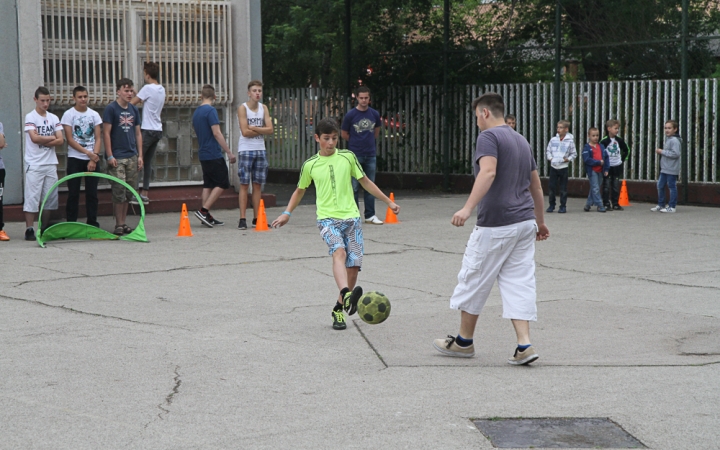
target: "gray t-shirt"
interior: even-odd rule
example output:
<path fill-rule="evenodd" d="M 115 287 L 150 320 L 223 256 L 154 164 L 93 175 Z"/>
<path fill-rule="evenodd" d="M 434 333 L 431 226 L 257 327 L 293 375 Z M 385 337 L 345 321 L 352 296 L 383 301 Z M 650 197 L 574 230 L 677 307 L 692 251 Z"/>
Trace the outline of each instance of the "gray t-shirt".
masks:
<path fill-rule="evenodd" d="M 478 136 L 474 161 L 474 171 L 476 178 L 480 170 L 479 161 L 482 156 L 491 156 L 497 158 L 496 176 L 489 190 L 478 205 L 478 215 L 477 226 L 486 227 L 499 227 L 522 222 L 528 220 L 535 219 L 534 208 L 534 202 L 530 193 L 531 173 L 537 169 L 536 163 L 533 157 L 530 146 L 526 139 L 507 125 L 503 125 L 485 130 Z"/>
<path fill-rule="evenodd" d="M 0 149 L 0 169 L 5 169 L 4 163 L 2 157 L 2 149 Z M 0 121 L 0 134 L 3 135 L 4 135 L 4 130 L 3 125 Z"/>

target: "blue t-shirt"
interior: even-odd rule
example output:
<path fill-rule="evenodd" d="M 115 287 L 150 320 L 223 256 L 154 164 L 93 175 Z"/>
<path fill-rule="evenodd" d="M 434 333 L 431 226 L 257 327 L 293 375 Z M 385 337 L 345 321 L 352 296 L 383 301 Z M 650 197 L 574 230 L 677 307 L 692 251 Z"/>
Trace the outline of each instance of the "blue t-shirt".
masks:
<path fill-rule="evenodd" d="M 345 115 L 343 119 L 341 129 L 349 133 L 348 149 L 360 156 L 376 156 L 376 145 L 374 133 L 376 127 L 381 127 L 381 121 L 379 113 L 372 108 L 368 107 L 367 111 L 361 111 L 356 108 L 354 108 Z"/>
<path fill-rule="evenodd" d="M 103 114 L 103 123 L 107 123 L 111 125 L 110 137 L 113 156 L 118 159 L 129 158 L 138 154 L 136 138 L 136 131 L 135 127 L 141 125 L 141 121 L 139 111 L 134 105 L 130 104 L 124 109 L 116 101 L 114 101 L 106 107 Z"/>
<path fill-rule="evenodd" d="M 219 125 L 219 118 L 216 110 L 213 106 L 207 105 L 202 105 L 194 111 L 192 120 L 193 126 L 198 140 L 199 148 L 199 160 L 204 161 L 223 158 L 221 148 L 214 135 L 213 136 L 212 125 Z"/>

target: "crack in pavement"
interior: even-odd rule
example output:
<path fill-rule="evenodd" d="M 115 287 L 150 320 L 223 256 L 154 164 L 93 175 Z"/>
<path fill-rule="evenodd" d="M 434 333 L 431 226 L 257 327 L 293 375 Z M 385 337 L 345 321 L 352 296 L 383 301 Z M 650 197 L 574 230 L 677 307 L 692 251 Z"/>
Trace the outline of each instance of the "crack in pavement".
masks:
<path fill-rule="evenodd" d="M 374 346 L 369 340 L 360 327 L 358 325 L 356 321 L 360 319 L 356 319 L 352 321 L 354 325 L 362 337 L 375 354 L 380 361 L 384 366 L 384 369 L 380 369 L 382 370 L 387 369 L 388 365 L 380 354 Z"/>
<path fill-rule="evenodd" d="M 705 363 L 671 364 L 563 364 L 541 363 L 524 366 L 528 369 L 533 368 L 537 370 L 543 367 L 580 368 L 665 368 L 705 367 L 707 366 L 720 365 L 720 361 L 712 361 Z M 395 368 L 469 368 L 477 369 L 480 368 L 508 368 L 512 367 L 508 365 L 484 366 L 469 364 L 425 364 L 427 365 L 419 364 L 414 365 L 410 364 L 391 364 L 385 366 L 390 369 Z"/>
<path fill-rule="evenodd" d="M 169 408 L 172 404 L 174 398 L 179 392 L 179 388 L 182 383 L 179 372 L 180 366 L 176 365 L 174 372 L 175 376 L 173 380 L 175 384 L 174 385 L 171 392 L 167 395 L 164 402 L 157 405 L 161 412 L 157 415 L 160 420 L 164 420 L 164 417 L 168 415 L 170 412 Z"/>
<path fill-rule="evenodd" d="M 610 273 L 600 274 L 596 272 L 587 272 L 571 268 L 555 267 L 535 261 L 537 266 L 552 270 L 559 270 L 587 275 L 591 275 L 598 276 L 596 275 L 612 276 L 631 280 L 644 281 L 664 285 L 682 287 L 705 289 L 716 290 L 720 290 L 720 287 L 713 286 L 693 285 L 656 280 L 639 276 L 626 275 L 622 274 Z"/>
<path fill-rule="evenodd" d="M 92 275 L 84 274 L 78 274 L 75 276 L 37 280 L 27 280 L 15 284 L 11 287 L 17 288 L 32 283 L 39 283 L 77 279 L 88 278 L 97 278 L 152 274 L 158 273 L 200 269 L 208 268 L 236 266 L 252 264 L 262 264 L 282 262 L 304 261 L 308 260 L 323 259 L 327 258 L 327 255 L 319 255 L 317 256 L 309 256 L 286 258 L 288 257 L 280 257 L 276 259 L 237 262 L 206 264 L 174 267 L 163 269 L 133 272 L 119 272 L 104 274 L 96 274 Z M 425 247 L 411 246 L 407 244 L 391 244 L 394 245 L 400 245 L 408 248 L 400 250 L 394 250 L 386 252 L 376 252 L 366 253 L 367 256 L 380 255 L 395 255 L 404 253 L 408 251 L 427 250 L 435 252 L 462 255 L 463 253 L 446 252 L 429 247 Z M 60 273 L 68 273 L 42 267 L 38 267 L 47 270 L 53 270 Z"/>
<path fill-rule="evenodd" d="M 375 281 L 369 278 L 366 280 L 370 283 L 382 286 L 391 287 L 418 292 L 424 293 L 433 296 L 437 298 L 444 298 L 445 295 L 435 293 L 430 291 L 426 291 L 419 289 L 403 286 L 386 283 Z M 334 276 L 325 272 L 312 268 L 307 268 L 308 270 L 313 271 L 329 278 L 334 278 Z"/>
<path fill-rule="evenodd" d="M 53 305 L 36 300 L 26 299 L 4 295 L 0 295 L 0 299 L 7 299 L 7 300 L 23 302 L 45 307 L 57 309 L 70 313 L 85 315 L 107 319 L 117 320 L 141 325 L 148 325 L 167 328 L 179 329 L 187 331 L 192 331 L 191 329 L 170 325 L 160 324 L 149 322 L 137 321 L 116 316 L 112 316 L 98 313 L 94 313 L 75 309 L 64 305 Z"/>

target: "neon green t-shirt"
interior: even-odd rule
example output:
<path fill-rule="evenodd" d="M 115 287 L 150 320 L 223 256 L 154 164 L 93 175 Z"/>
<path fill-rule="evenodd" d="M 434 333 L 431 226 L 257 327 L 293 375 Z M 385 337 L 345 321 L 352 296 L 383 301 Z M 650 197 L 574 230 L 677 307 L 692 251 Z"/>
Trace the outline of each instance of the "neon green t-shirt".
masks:
<path fill-rule="evenodd" d="M 318 153 L 304 162 L 300 174 L 298 188 L 307 189 L 313 181 L 316 189 L 317 220 L 329 218 L 340 219 L 360 218 L 358 207 L 355 202 L 351 178 L 362 179 L 365 175 L 354 153 L 350 151 L 337 149 L 332 156 L 322 156 Z"/>

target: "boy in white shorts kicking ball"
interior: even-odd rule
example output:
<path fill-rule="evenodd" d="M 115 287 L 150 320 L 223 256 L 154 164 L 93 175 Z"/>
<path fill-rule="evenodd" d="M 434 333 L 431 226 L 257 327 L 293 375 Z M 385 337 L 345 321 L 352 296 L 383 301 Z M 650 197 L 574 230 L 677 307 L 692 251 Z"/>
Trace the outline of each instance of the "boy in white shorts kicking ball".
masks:
<path fill-rule="evenodd" d="M 468 242 L 458 278 L 458 283 L 450 300 L 450 307 L 462 311 L 459 335 L 433 341 L 434 347 L 446 356 L 474 357 L 473 336 L 478 317 L 496 280 L 502 297 L 503 317 L 511 320 L 517 334 L 517 348 L 508 363 L 518 365 L 531 363 L 539 357 L 530 343 L 529 322 L 537 319 L 534 250 L 535 240 L 546 240 L 550 233 L 544 222 L 543 209 L 543 194 L 534 158 L 527 140 L 504 123 L 504 99 L 497 93 L 487 93 L 474 100 L 472 106 L 477 118 L 477 124 L 482 133 L 478 136 L 474 161 L 475 180 L 472 191 L 464 207 L 452 217 L 451 224 L 462 227 L 477 206 L 477 222 Z"/>
<path fill-rule="evenodd" d="M 361 287 L 356 285 L 358 274 L 362 264 L 363 250 L 363 237 L 359 211 L 355 200 L 351 181 L 354 177 L 366 191 L 386 203 L 395 214 L 399 213 L 400 207 L 383 194 L 377 186 L 366 177 L 354 153 L 347 150 L 336 150 L 339 131 L 337 123 L 331 119 L 322 119 L 315 129 L 315 140 L 319 143 L 320 151 L 304 162 L 301 170 L 299 183 L 289 202 L 286 210 L 272 222 L 272 227 L 281 227 L 288 222 L 292 212 L 298 205 L 310 184 L 314 182 L 316 190 L 317 225 L 333 259 L 333 275 L 340 293 L 332 312 L 333 328 L 337 330 L 347 329 L 343 309 L 351 316 L 357 311 L 357 303 L 363 292 Z"/>

